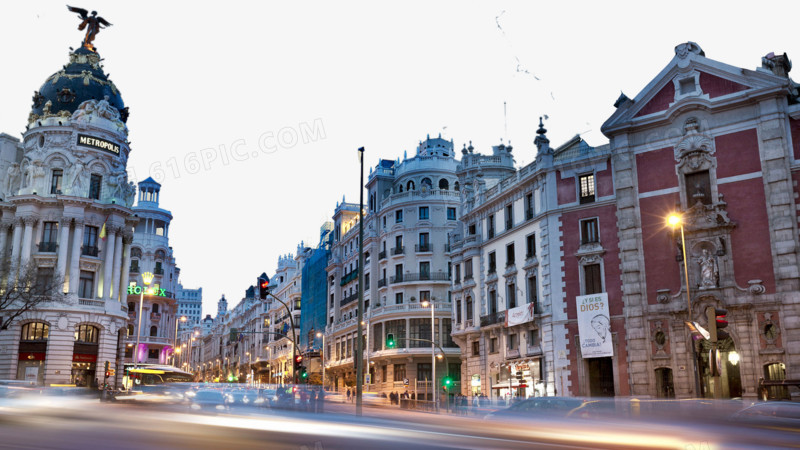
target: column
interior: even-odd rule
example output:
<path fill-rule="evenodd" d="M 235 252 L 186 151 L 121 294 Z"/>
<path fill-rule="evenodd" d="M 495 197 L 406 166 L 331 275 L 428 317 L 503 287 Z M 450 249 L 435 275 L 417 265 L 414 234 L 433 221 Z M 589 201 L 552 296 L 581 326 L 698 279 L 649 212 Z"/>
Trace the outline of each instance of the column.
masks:
<path fill-rule="evenodd" d="M 76 217 L 73 235 L 73 240 L 72 253 L 70 261 L 69 282 L 69 289 L 70 293 L 78 294 L 78 288 L 80 272 L 80 259 L 82 250 L 84 225 L 83 220 Z"/>
<path fill-rule="evenodd" d="M 68 253 L 69 235 L 72 218 L 65 217 L 60 220 L 60 235 L 57 260 L 57 277 L 60 277 L 65 282 Z"/>
<path fill-rule="evenodd" d="M 2 221 L 0 224 L 0 257 L 5 257 L 5 254 L 8 242 L 7 237 L 8 239 L 8 233 L 14 222 L 6 221 Z"/>
<path fill-rule="evenodd" d="M 131 261 L 130 257 L 131 249 L 131 244 L 133 240 L 133 234 L 129 232 L 124 234 L 123 235 L 123 260 L 121 270 L 120 292 L 119 301 L 122 303 L 127 305 L 127 290 L 129 283 L 129 270 Z"/>
<path fill-rule="evenodd" d="M 408 339 L 410 336 L 410 320 L 411 319 L 407 318 L 405 319 L 406 323 L 405 330 L 405 335 L 401 337 L 404 339 L 405 344 L 401 347 L 398 344 L 397 348 L 409 348 L 409 343 Z"/>
<path fill-rule="evenodd" d="M 33 227 L 37 220 L 34 216 L 23 217 L 24 226 L 23 239 L 21 252 L 20 259 L 20 265 L 24 268 L 27 264 L 30 258 L 31 254 L 31 248 L 33 233 Z"/>
<path fill-rule="evenodd" d="M 107 231 L 106 246 L 103 265 L 104 269 L 103 288 L 101 298 L 106 299 L 110 297 L 112 285 L 112 274 L 115 252 L 116 237 L 118 229 L 118 227 L 112 226 L 107 226 Z"/>
<path fill-rule="evenodd" d="M 122 302 L 120 294 L 120 277 L 122 258 L 122 243 L 123 237 L 120 229 L 116 235 L 116 240 L 114 244 L 114 250 L 112 282 L 112 298 Z"/>
<path fill-rule="evenodd" d="M 11 271 L 13 275 L 19 263 L 19 258 L 21 246 L 22 232 L 23 223 L 20 218 L 16 218 L 13 223 L 14 228 L 12 242 L 11 267 Z"/>

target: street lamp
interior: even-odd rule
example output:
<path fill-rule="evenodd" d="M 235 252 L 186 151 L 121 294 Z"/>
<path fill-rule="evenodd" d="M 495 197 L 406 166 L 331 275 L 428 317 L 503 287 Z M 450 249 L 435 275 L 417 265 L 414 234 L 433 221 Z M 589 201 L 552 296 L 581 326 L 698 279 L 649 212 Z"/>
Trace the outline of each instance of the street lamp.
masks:
<path fill-rule="evenodd" d="M 154 277 L 153 273 L 147 272 L 141 274 L 142 280 L 146 287 L 141 291 L 140 300 L 140 305 L 138 317 L 137 338 L 136 346 L 133 353 L 134 359 L 134 368 L 138 368 L 139 352 L 139 348 L 141 332 L 143 307 L 143 300 L 145 291 L 152 281 Z"/>
<path fill-rule="evenodd" d="M 177 336 L 178 326 L 179 322 L 184 322 L 188 321 L 186 316 L 181 316 L 179 320 L 176 320 L 175 331 L 173 343 L 173 351 L 172 360 L 173 366 L 175 363 L 175 349 L 177 345 Z"/>
<path fill-rule="evenodd" d="M 426 300 L 421 302 L 421 306 L 424 308 L 430 306 L 431 312 L 431 338 L 432 342 L 431 346 L 432 354 L 432 389 L 434 397 L 434 402 L 435 408 L 438 412 L 438 387 L 436 384 L 436 361 L 435 342 L 436 338 L 435 333 L 435 320 L 434 315 L 435 309 L 433 303 Z"/>
<path fill-rule="evenodd" d="M 317 332 L 315 337 L 321 337 L 322 339 L 321 363 L 322 365 L 322 380 L 321 382 L 323 390 L 325 389 L 325 352 L 326 348 L 325 343 L 325 336 L 322 332 Z"/>
<path fill-rule="evenodd" d="M 688 268 L 688 263 L 686 249 L 684 229 L 682 216 L 676 213 L 673 213 L 668 216 L 667 222 L 674 230 L 676 226 L 680 226 L 681 234 L 681 243 L 686 293 L 688 322 L 692 322 L 692 310 L 689 281 Z M 692 337 L 690 343 L 692 348 L 693 362 L 695 381 L 695 394 L 699 396 L 700 394 L 700 384 L 695 345 Z"/>

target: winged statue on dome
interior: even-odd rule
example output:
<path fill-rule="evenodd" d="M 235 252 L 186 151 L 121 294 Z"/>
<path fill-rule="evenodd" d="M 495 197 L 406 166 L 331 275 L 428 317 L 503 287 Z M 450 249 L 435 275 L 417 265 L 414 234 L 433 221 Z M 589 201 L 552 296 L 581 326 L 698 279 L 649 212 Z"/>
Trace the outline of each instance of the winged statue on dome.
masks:
<path fill-rule="evenodd" d="M 98 33 L 102 29 L 112 25 L 102 17 L 98 16 L 96 11 L 92 11 L 91 14 L 85 9 L 67 5 L 69 11 L 77 13 L 82 21 L 77 29 L 82 30 L 86 29 L 86 33 L 82 43 L 83 47 L 93 52 L 96 50 L 92 43 Z"/>

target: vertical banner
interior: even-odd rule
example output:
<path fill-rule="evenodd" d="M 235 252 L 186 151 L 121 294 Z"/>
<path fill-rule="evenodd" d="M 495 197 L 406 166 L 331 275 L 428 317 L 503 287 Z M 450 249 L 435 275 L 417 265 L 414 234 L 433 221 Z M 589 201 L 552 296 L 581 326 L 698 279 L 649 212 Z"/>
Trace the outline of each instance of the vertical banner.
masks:
<path fill-rule="evenodd" d="M 576 305 L 580 343 L 583 358 L 591 358 L 613 356 L 612 339 L 610 325 L 610 318 L 607 292 L 576 297 Z"/>

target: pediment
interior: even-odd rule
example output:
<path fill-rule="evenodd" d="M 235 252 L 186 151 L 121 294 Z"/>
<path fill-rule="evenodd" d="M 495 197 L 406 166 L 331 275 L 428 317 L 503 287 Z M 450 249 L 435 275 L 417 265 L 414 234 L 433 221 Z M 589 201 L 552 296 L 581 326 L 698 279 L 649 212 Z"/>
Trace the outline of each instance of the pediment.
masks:
<path fill-rule="evenodd" d="M 759 91 L 787 87 L 789 82 L 788 78 L 778 76 L 767 70 L 749 70 L 736 67 L 707 58 L 700 52 L 679 52 L 677 47 L 676 54 L 658 75 L 654 78 L 631 100 L 621 96 L 617 103 L 617 111 L 601 126 L 604 133 L 612 132 L 617 129 L 635 125 L 639 122 L 647 122 L 669 116 L 675 111 L 686 105 L 693 104 L 712 109 L 717 105 L 726 103 L 733 99 Z"/>

